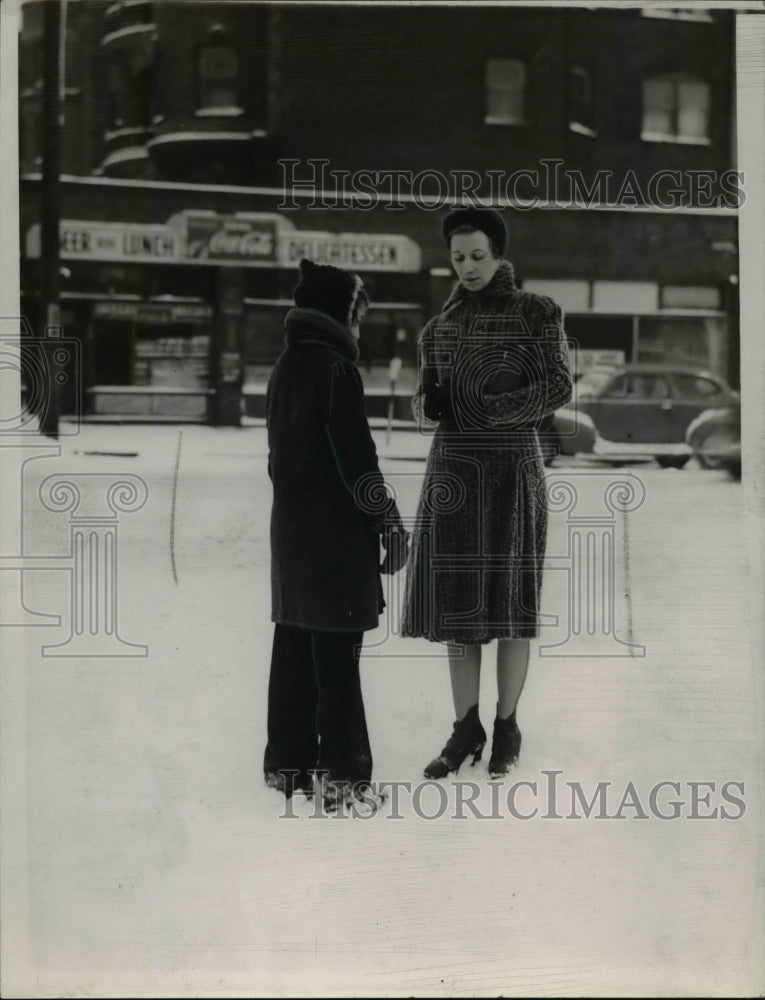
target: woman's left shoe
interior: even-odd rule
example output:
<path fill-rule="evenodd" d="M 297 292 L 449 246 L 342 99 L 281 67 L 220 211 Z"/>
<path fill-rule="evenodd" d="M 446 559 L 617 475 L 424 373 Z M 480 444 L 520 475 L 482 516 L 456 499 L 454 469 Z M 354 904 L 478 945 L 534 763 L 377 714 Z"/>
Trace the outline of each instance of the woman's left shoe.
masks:
<path fill-rule="evenodd" d="M 501 777 L 509 773 L 511 767 L 517 763 L 521 746 L 521 733 L 517 725 L 515 711 L 506 719 L 495 718 L 493 736 L 492 751 L 488 769 L 491 777 Z"/>

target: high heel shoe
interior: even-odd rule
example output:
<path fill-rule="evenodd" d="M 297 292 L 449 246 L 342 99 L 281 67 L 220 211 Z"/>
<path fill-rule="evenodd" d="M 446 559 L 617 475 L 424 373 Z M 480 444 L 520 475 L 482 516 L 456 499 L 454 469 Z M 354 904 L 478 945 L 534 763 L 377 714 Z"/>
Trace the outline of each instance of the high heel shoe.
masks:
<path fill-rule="evenodd" d="M 457 772 L 462 764 L 469 755 L 473 755 L 471 766 L 475 765 L 481 758 L 487 737 L 478 717 L 478 704 L 472 706 L 463 718 L 454 722 L 452 734 L 439 755 L 425 767 L 424 776 L 429 779 L 438 779 L 446 777 L 451 772 Z"/>
<path fill-rule="evenodd" d="M 506 719 L 495 718 L 493 735 L 492 752 L 489 764 L 489 773 L 492 778 L 501 777 L 508 774 L 512 766 L 517 763 L 521 746 L 521 733 L 517 725 L 515 711 Z"/>

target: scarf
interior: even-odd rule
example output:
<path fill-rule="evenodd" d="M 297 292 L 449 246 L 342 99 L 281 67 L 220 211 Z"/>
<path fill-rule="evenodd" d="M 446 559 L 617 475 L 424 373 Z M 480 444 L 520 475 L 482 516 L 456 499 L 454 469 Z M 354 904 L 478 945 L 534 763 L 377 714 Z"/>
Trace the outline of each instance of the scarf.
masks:
<path fill-rule="evenodd" d="M 441 316 L 444 317 L 460 306 L 466 307 L 469 312 L 483 312 L 492 313 L 506 305 L 508 299 L 516 296 L 519 290 L 516 282 L 514 269 L 512 263 L 506 260 L 501 259 L 495 273 L 490 282 L 482 289 L 475 291 L 471 291 L 466 288 L 458 280 L 442 307 Z"/>
<path fill-rule="evenodd" d="M 291 309 L 285 318 L 285 344 L 289 347 L 304 345 L 318 345 L 330 347 L 339 351 L 350 360 L 356 362 L 359 356 L 358 344 L 349 328 L 325 313 L 308 307 Z"/>

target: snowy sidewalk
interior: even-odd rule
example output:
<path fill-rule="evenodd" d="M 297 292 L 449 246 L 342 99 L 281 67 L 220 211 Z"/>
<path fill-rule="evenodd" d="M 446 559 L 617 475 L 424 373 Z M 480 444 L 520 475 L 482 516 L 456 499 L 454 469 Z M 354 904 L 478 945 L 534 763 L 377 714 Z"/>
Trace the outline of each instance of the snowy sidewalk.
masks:
<path fill-rule="evenodd" d="M 422 767 L 441 747 L 452 725 L 448 672 L 441 648 L 395 635 L 404 574 L 390 581 L 387 616 L 367 638 L 362 670 L 377 781 L 405 782 L 398 820 L 387 807 L 370 819 L 314 817 L 304 802 L 286 819 L 280 798 L 262 786 L 261 771 L 270 644 L 268 519 L 271 499 L 263 428 L 88 425 L 61 443 L 61 456 L 35 458 L 24 467 L 24 554 L 61 557 L 61 570 L 25 573 L 25 604 L 35 612 L 61 615 L 63 623 L 26 631 L 28 879 L 35 996 L 263 995 L 746 996 L 760 990 L 761 899 L 757 885 L 761 814 L 757 783 L 761 764 L 746 613 L 747 557 L 741 489 L 721 473 L 641 467 L 631 470 L 552 469 L 547 474 L 575 492 L 578 506 L 552 513 L 543 604 L 547 629 L 535 650 L 519 716 L 524 741 L 520 766 L 500 789 L 496 816 L 485 762 L 415 796 Z M 70 630 L 70 514 L 42 508 L 38 487 L 50 476 L 140 477 L 147 489 L 146 504 L 119 517 L 118 628 L 124 641 L 148 645 L 147 657 L 77 659 L 42 656 L 40 646 L 65 641 Z M 587 621 L 562 656 L 544 655 L 539 647 L 567 639 L 574 583 L 604 569 L 594 554 L 587 563 L 587 533 L 612 531 L 615 636 L 587 636 Z M 406 518 L 414 516 L 429 441 L 409 431 L 374 431 L 384 466 Z M 609 515 L 602 497 L 624 480 L 645 488 L 645 500 L 630 513 Z M 481 713 L 488 730 L 493 716 L 495 688 L 490 647 L 482 679 Z M 604 800 L 587 819 L 572 788 Z M 584 529 L 582 559 L 571 561 L 571 531 Z M 470 792 L 474 781 L 479 816 L 459 804 Z"/>

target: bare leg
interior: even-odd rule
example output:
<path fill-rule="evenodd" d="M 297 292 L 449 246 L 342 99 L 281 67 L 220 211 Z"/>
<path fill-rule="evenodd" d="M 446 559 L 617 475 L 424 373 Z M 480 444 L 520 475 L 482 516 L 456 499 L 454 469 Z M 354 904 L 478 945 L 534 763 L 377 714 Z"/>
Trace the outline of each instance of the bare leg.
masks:
<path fill-rule="evenodd" d="M 481 652 L 481 645 L 464 645 L 447 643 L 453 699 L 457 721 L 464 717 L 471 707 L 477 704 L 479 699 Z"/>
<path fill-rule="evenodd" d="M 498 643 L 497 658 L 498 718 L 507 719 L 515 710 L 524 686 L 528 667 L 530 650 L 530 643 L 528 639 L 500 639 Z"/>

